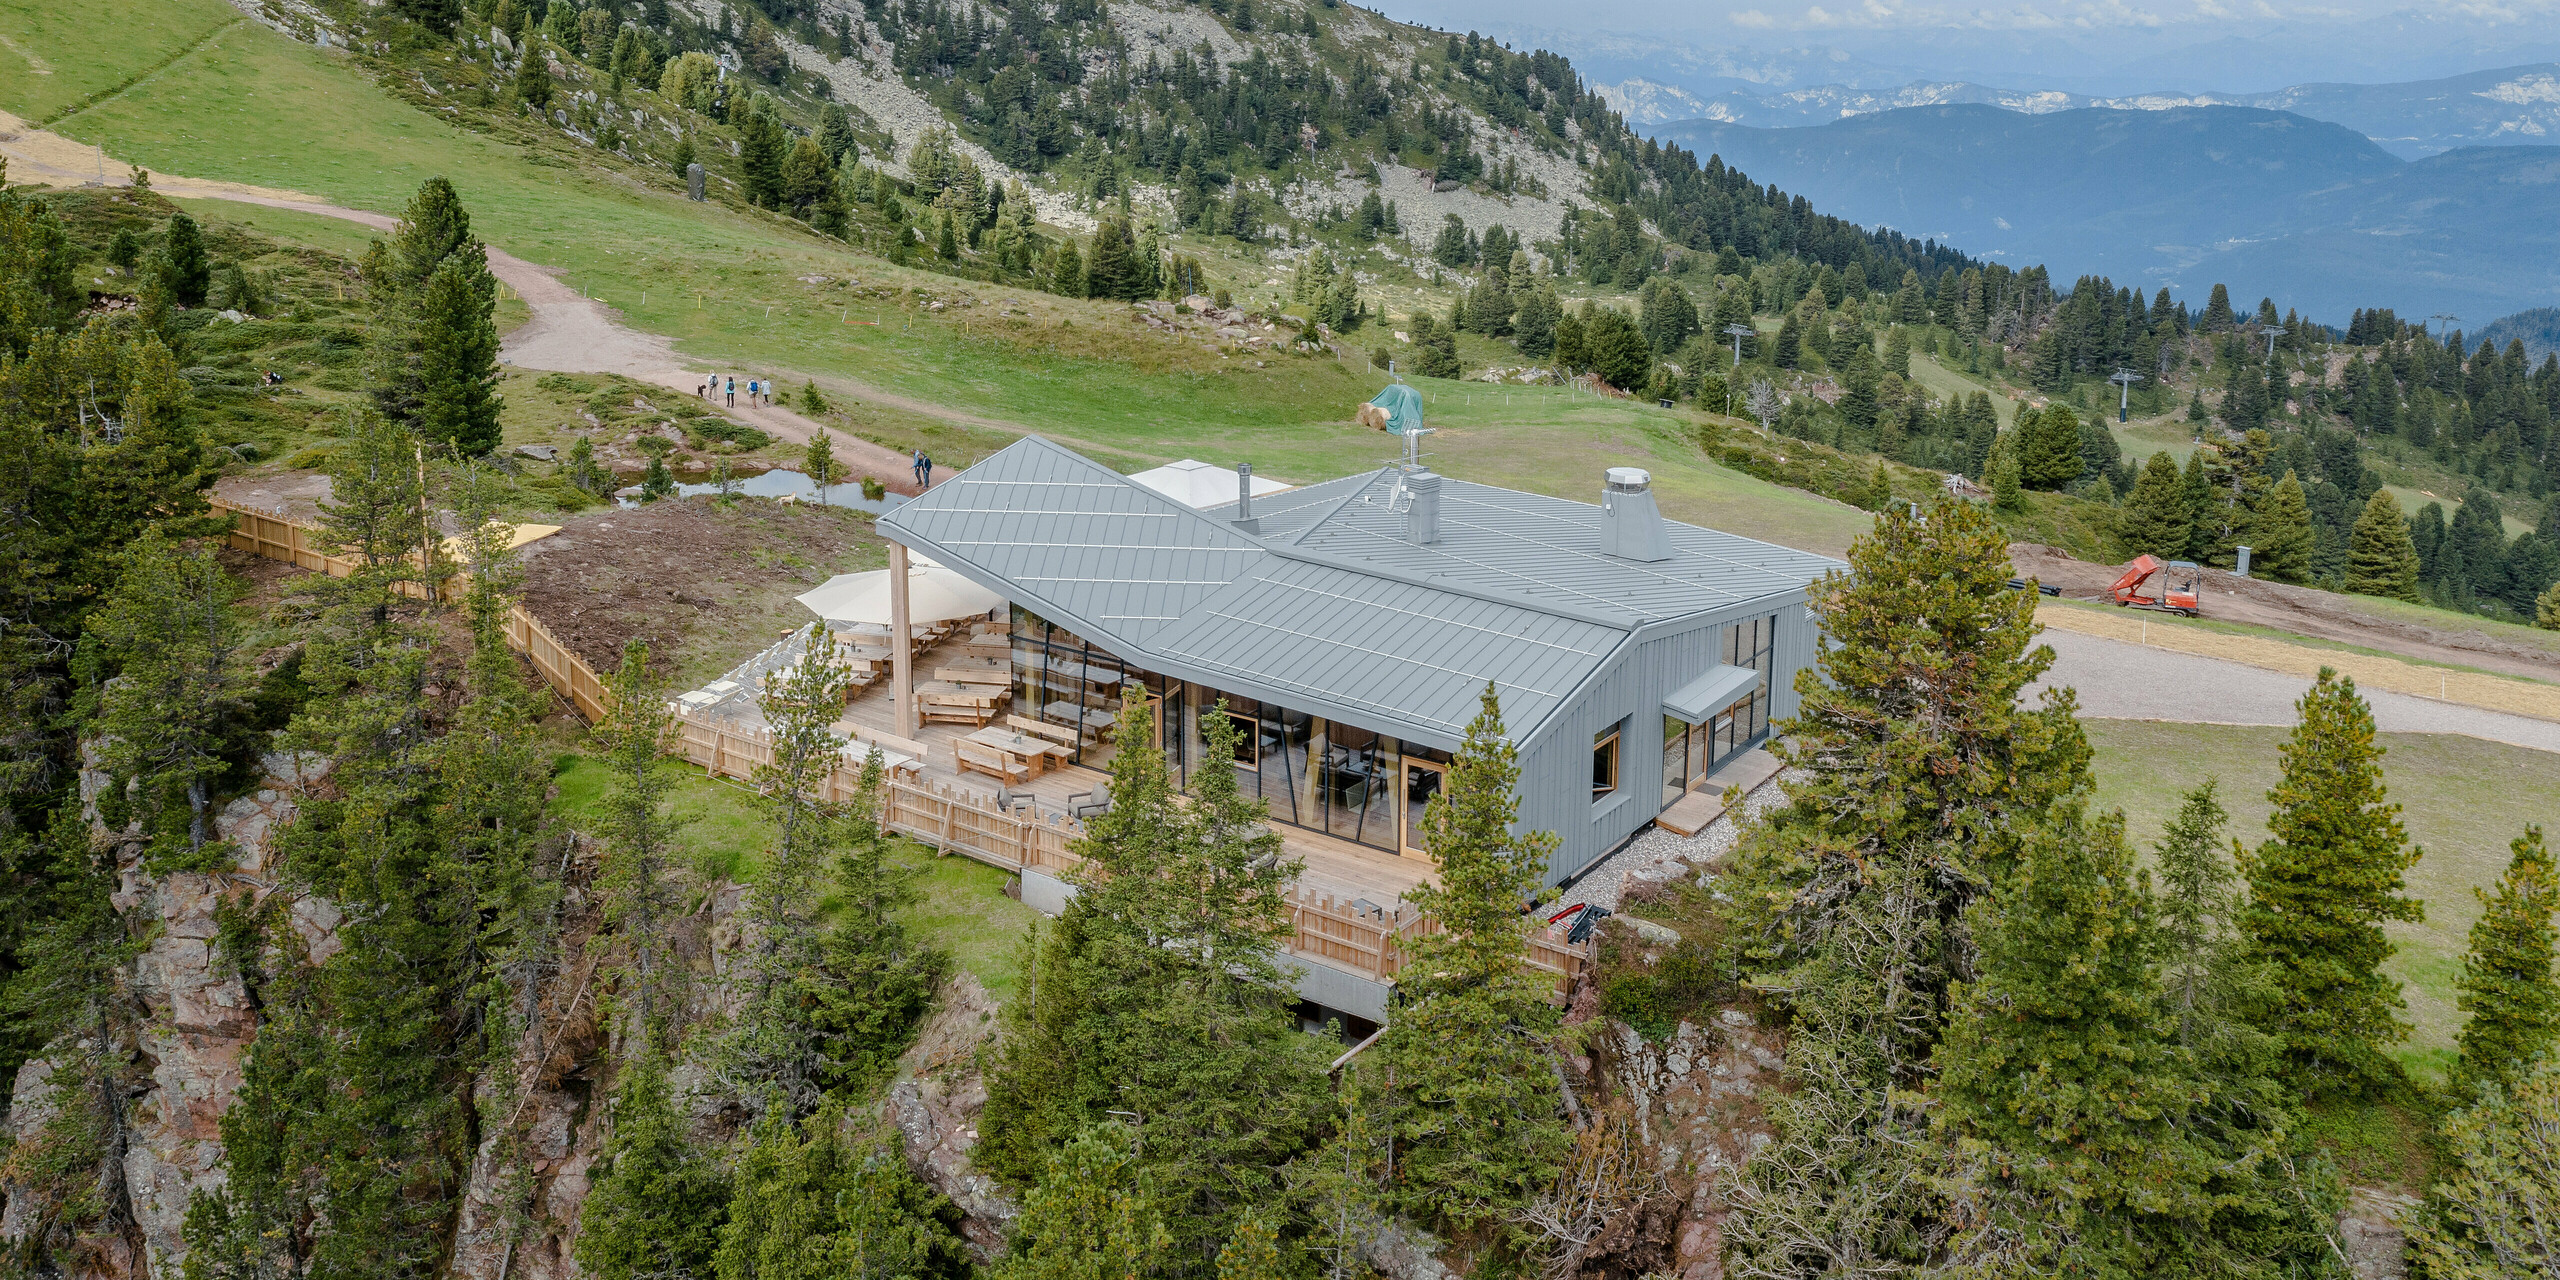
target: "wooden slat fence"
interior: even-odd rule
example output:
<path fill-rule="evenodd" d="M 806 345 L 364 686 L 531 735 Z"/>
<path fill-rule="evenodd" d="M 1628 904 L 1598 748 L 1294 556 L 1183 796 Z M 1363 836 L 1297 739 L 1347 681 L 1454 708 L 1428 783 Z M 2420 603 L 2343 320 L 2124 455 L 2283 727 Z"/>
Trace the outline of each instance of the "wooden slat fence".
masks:
<path fill-rule="evenodd" d="M 992 801 L 945 784 L 891 779 L 883 799 L 883 825 L 949 854 L 959 854 L 1015 873 L 1030 870 L 1061 878 L 1084 860 L 1070 848 L 1084 830 L 1072 819 L 1000 810 Z M 1392 983 L 1405 961 L 1404 941 L 1439 930 L 1436 922 L 1404 910 L 1361 907 L 1309 889 L 1293 888 L 1288 895 L 1293 933 L 1287 951 L 1381 982 Z M 507 618 L 507 640 L 590 723 L 602 720 L 612 706 L 610 690 L 600 675 L 518 603 Z M 213 509 L 239 517 L 229 542 L 240 549 L 339 578 L 353 573 L 355 561 L 323 551 L 318 529 L 213 497 Z M 757 728 L 737 729 L 678 713 L 676 752 L 712 774 L 749 781 L 772 757 L 769 735 Z M 1556 978 L 1556 999 L 1563 999 L 1584 962 L 1585 949 L 1567 942 L 1559 931 L 1543 928 L 1532 935 L 1529 965 Z M 862 760 L 851 752 L 829 775 L 824 794 L 829 801 L 849 800 L 858 789 Z M 921 746 L 903 741 L 881 744 L 891 749 Z"/>

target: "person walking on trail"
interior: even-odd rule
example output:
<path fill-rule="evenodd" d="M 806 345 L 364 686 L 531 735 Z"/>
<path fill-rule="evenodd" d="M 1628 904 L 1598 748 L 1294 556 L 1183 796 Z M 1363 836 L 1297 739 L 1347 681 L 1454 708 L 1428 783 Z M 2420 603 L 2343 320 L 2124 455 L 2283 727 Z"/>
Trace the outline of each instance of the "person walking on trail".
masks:
<path fill-rule="evenodd" d="M 929 455 L 923 454 L 920 449 L 918 454 L 919 460 L 919 489 L 930 488 L 933 463 Z"/>
<path fill-rule="evenodd" d="M 920 491 L 926 486 L 927 462 L 921 449 L 915 449 L 911 455 L 911 472 L 917 487 Z"/>
<path fill-rule="evenodd" d="M 736 381 L 733 375 L 725 379 L 725 399 L 726 407 L 734 408 L 735 404 Z"/>

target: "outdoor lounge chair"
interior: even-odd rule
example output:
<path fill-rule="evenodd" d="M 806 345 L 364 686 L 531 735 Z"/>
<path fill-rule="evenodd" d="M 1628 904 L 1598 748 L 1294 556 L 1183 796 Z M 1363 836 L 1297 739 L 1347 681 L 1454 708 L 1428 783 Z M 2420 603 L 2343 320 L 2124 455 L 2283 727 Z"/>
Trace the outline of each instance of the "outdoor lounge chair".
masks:
<path fill-rule="evenodd" d="M 1094 788 L 1088 791 L 1071 794 L 1067 800 L 1068 816 L 1078 821 L 1107 812 L 1112 804 L 1108 783 L 1098 783 Z"/>

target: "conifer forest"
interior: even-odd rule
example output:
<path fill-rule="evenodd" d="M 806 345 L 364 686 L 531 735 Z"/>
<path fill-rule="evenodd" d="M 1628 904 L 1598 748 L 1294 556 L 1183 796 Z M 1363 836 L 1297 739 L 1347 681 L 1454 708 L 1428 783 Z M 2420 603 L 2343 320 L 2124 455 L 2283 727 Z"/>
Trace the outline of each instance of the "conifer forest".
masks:
<path fill-rule="evenodd" d="M 954 844 L 894 818 L 902 762 L 842 736 L 873 669 L 794 612 L 806 657 L 761 673 L 752 776 L 719 776 L 688 754 L 683 699 L 700 655 L 639 637 L 600 660 L 585 703 L 533 655 L 534 526 L 749 504 L 739 480 L 789 470 L 866 570 L 909 447 L 951 473 L 1031 432 L 858 383 L 759 375 L 782 413 L 752 419 L 658 385 L 512 360 L 533 300 L 492 273 L 496 196 L 437 175 L 335 249 L 129 177 L 84 187 L 0 175 L 0 1254 L 0 1276 L 124 1280 L 1767 1280 L 2055 1277 L 2464 1280 L 2560 1275 L 2560 870 L 2541 824 L 2504 823 L 2460 953 L 2436 958 L 2459 1018 L 2426 1047 L 2395 960 L 2431 913 L 2387 699 L 2327 640 L 2276 730 L 2190 786 L 2156 832 L 2102 797 L 2103 736 L 2067 681 L 2012 544 L 2049 543 L 2104 567 L 2152 554 L 2508 635 L 2560 630 L 2560 360 L 2373 306 L 2343 318 L 2005 262 L 1851 220 L 1633 127 L 1563 54 L 1397 22 L 1338 0 L 1120 0 L 299 0 L 246 14 L 453 132 L 866 275 L 895 319 L 818 308 L 831 328 L 976 324 L 925 357 L 992 384 L 1016 354 L 1176 384 L 1200 416 L 1341 418 L 1408 377 L 1452 437 L 1508 425 L 1458 412 L 1531 388 L 1623 415 L 1576 442 L 1575 468 L 1675 457 L 1712 497 L 1846 512 L 1852 535 L 1801 603 L 1817 630 L 1764 745 L 1772 768 L 1718 806 L 1712 855 L 1588 910 L 1524 793 L 1529 758 L 1493 679 L 1408 827 L 1429 870 L 1391 909 L 1400 957 L 1383 1021 L 1317 1006 L 1301 989 L 1304 854 L 1240 763 L 1264 750 L 1252 712 L 1194 706 L 1198 746 L 1132 672 L 1092 731 L 1112 751 L 1071 820 L 1001 786 L 1068 841 L 1063 906 L 1035 910 L 1017 868 L 974 866 L 976 906 L 952 907 Z M 292 471 L 318 495 L 300 559 L 261 552 L 225 479 Z M 1161 421 L 1161 459 L 1115 437 L 1090 452 L 1124 472 L 1233 443 Z M 794 595 L 832 574 L 777 538 L 751 555 Z M 260 455 L 287 377 L 299 369 L 293 453 Z M 1347 424 L 1321 447 L 1353 469 L 1395 447 Z M 642 613 L 689 603 L 654 579 L 613 605 Z M 545 413 L 579 434 L 555 459 L 522 426 Z M 1638 719 L 1627 775 L 1651 789 L 1650 722 Z M 777 639 L 742 607 L 733 659 Z M 2388 1245 L 2356 1235 L 2390 1183 Z"/>

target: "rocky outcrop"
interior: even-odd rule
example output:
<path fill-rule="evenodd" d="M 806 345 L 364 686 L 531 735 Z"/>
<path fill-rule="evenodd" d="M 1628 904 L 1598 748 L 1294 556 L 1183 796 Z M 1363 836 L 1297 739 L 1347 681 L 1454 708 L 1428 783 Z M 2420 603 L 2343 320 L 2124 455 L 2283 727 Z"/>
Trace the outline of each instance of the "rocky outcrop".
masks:
<path fill-rule="evenodd" d="M 275 754 L 265 757 L 261 789 L 232 801 L 215 817 L 215 836 L 231 845 L 235 866 L 226 872 L 152 874 L 143 867 L 141 841 L 127 841 L 118 849 L 118 883 L 112 901 L 149 943 L 133 964 L 131 994 L 144 1010 L 134 1052 L 141 1087 L 127 1104 L 128 1131 L 123 1170 L 134 1226 L 133 1241 L 96 1241 L 83 1276 L 172 1275 L 186 1252 L 181 1227 L 192 1195 L 221 1186 L 219 1121 L 239 1093 L 241 1061 L 258 1025 L 249 991 L 220 951 L 221 913 L 228 905 L 252 906 L 270 892 L 269 855 L 273 833 L 291 817 L 298 796 L 326 772 L 312 758 Z M 39 1057 L 21 1069 L 6 1130 L 13 1141 L 38 1133 L 52 1112 L 46 1061 Z M 12 1194 L 0 1236 L 16 1240 L 27 1230 L 22 1196 Z M 334 948 L 334 909 L 315 920 L 305 940 Z M 93 770 L 83 776 L 84 798 L 93 801 L 104 777 Z"/>
<path fill-rule="evenodd" d="M 974 1168 L 969 1158 L 978 1138 L 978 1123 L 988 1097 L 979 1052 L 997 1034 L 997 1004 L 974 977 L 964 972 L 946 983 L 933 1013 L 900 1061 L 885 1110 L 902 1135 L 906 1156 L 919 1177 L 953 1201 L 964 1215 L 961 1231 L 981 1260 L 992 1259 L 1003 1250 L 1006 1231 L 1020 1211 L 997 1182 Z"/>

